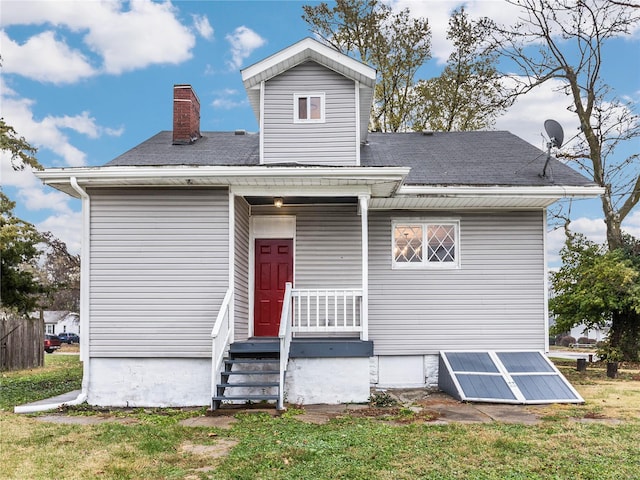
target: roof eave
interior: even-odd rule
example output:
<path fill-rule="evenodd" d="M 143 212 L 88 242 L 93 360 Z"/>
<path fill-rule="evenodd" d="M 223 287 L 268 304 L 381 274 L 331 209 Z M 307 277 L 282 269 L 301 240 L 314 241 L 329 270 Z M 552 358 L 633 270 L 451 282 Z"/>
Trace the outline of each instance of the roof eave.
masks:
<path fill-rule="evenodd" d="M 35 173 L 45 184 L 78 198 L 78 194 L 72 186 L 72 178 L 82 187 L 197 187 L 230 187 L 245 188 L 252 187 L 269 189 L 280 186 L 282 191 L 306 186 L 318 189 L 336 189 L 342 191 L 349 188 L 356 192 L 369 192 L 373 195 L 392 195 L 400 186 L 411 169 L 403 167 L 308 167 L 276 166 L 209 166 L 115 167 L 97 167 L 49 169 Z"/>
<path fill-rule="evenodd" d="M 369 66 L 311 38 L 306 38 L 280 51 L 263 60 L 241 70 L 242 78 L 245 88 L 249 89 L 258 85 L 262 82 L 279 74 L 307 60 L 313 60 L 371 88 L 375 87 L 376 70 Z"/>
<path fill-rule="evenodd" d="M 511 186 L 493 185 L 404 185 L 398 190 L 398 195 L 425 196 L 442 195 L 453 196 L 475 196 L 479 195 L 502 196 L 522 196 L 553 197 L 562 198 L 566 197 L 581 198 L 593 198 L 601 195 L 605 193 L 605 188 L 592 184 L 590 185 L 561 185 L 521 186 L 515 185 Z"/>
<path fill-rule="evenodd" d="M 450 209 L 543 209 L 563 198 L 593 198 L 603 194 L 605 189 L 594 185 L 576 186 L 564 185 L 540 186 L 426 186 L 404 185 L 398 189 L 397 195 L 392 198 L 373 199 L 370 208 L 382 210 L 393 209 L 423 209 L 427 210 Z"/>

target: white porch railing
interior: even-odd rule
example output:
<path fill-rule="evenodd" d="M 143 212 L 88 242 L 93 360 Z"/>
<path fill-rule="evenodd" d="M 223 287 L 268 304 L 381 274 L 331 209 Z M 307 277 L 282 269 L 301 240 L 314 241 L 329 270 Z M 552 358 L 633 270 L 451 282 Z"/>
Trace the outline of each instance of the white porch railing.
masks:
<path fill-rule="evenodd" d="M 292 294 L 294 301 L 292 327 L 294 333 L 358 333 L 362 336 L 363 329 L 362 320 L 362 289 L 293 289 Z"/>
<path fill-rule="evenodd" d="M 224 357 L 231 340 L 233 329 L 231 322 L 230 308 L 233 297 L 233 289 L 228 289 L 222 303 L 211 333 L 212 341 L 212 381 L 211 386 L 212 392 L 212 396 L 214 396 L 217 381 L 223 365 Z"/>
<path fill-rule="evenodd" d="M 277 407 L 279 411 L 284 409 L 284 381 L 289 357 L 289 353 L 292 336 L 292 284 L 287 281 L 284 295 L 281 314 L 279 331 L 280 351 L 280 355 L 278 401 Z"/>

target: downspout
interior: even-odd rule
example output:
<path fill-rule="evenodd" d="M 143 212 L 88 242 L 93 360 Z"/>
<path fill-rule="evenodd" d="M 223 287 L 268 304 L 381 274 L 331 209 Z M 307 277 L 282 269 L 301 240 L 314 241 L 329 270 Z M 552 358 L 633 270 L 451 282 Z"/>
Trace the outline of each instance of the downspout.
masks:
<path fill-rule="evenodd" d="M 543 307 L 545 333 L 544 350 L 547 355 L 550 351 L 549 332 L 550 327 L 549 306 L 549 278 L 548 255 L 547 250 L 548 244 L 547 229 L 548 225 L 547 210 L 545 207 L 542 214 L 543 216 L 543 258 L 544 266 L 543 271 L 544 279 L 543 286 L 544 290 L 543 293 L 544 309 Z"/>
<path fill-rule="evenodd" d="M 36 404 L 17 406 L 14 409 L 14 413 L 21 414 L 25 414 L 58 409 L 64 405 L 71 406 L 82 404 L 87 400 L 88 394 L 90 365 L 89 344 L 89 267 L 90 261 L 89 244 L 90 236 L 89 232 L 90 222 L 90 198 L 86 191 L 78 185 L 76 177 L 70 177 L 70 186 L 80 195 L 82 202 L 82 232 L 81 255 L 80 312 L 80 346 L 80 358 L 83 363 L 83 377 L 81 391 L 77 397 L 69 401 L 45 404 Z"/>

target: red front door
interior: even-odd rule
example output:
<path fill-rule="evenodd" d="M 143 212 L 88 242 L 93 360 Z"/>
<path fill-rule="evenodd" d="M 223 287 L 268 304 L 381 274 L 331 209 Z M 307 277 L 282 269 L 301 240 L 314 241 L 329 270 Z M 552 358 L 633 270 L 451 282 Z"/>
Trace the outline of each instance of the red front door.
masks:
<path fill-rule="evenodd" d="M 293 274 L 293 241 L 289 239 L 255 239 L 255 290 L 254 313 L 254 336 L 278 336 L 281 311 L 286 282 L 292 282 Z"/>

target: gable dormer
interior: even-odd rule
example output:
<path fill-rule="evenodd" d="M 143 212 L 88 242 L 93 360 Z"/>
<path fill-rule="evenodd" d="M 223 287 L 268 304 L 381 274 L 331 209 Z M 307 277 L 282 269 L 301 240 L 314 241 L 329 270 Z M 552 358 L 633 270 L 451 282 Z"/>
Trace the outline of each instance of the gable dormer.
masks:
<path fill-rule="evenodd" d="M 242 77 L 250 102 L 260 126 L 260 160 L 262 164 L 274 164 L 291 163 L 313 165 L 356 166 L 360 164 L 360 146 L 366 139 L 376 76 L 374 69 L 311 38 L 307 38 L 243 70 Z"/>

